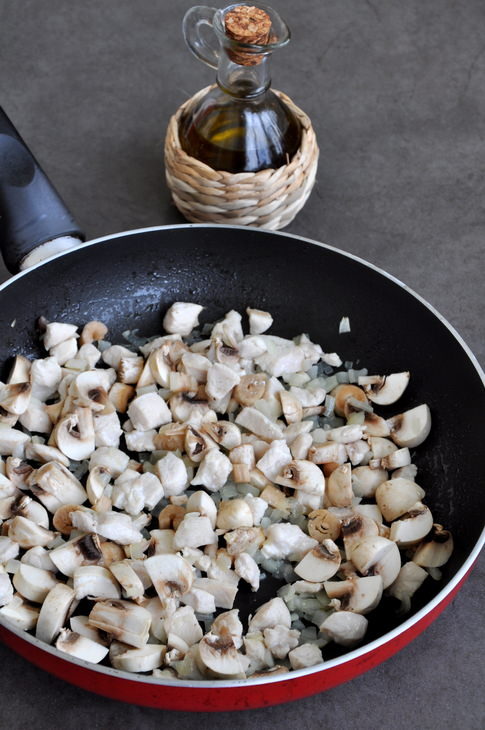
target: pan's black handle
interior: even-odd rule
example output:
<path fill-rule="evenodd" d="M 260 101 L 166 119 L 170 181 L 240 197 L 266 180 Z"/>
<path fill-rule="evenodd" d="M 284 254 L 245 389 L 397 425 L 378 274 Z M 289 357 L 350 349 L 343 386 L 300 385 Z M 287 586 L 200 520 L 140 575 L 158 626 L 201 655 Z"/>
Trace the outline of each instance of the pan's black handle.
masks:
<path fill-rule="evenodd" d="M 22 263 L 32 251 L 47 242 L 64 237 L 72 237 L 84 241 L 84 236 L 65 205 L 36 160 L 1 107 L 0 108 L 0 245 L 5 263 L 10 272 L 17 273 L 22 267 Z"/>

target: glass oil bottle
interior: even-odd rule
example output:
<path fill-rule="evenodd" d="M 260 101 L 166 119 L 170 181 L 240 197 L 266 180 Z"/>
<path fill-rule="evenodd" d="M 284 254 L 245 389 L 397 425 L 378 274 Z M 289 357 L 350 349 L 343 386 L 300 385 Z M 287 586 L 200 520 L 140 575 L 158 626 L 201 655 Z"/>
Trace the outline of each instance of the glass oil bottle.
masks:
<path fill-rule="evenodd" d="M 189 47 L 198 58 L 217 70 L 216 84 L 184 114 L 179 123 L 179 138 L 182 149 L 188 154 L 215 169 L 232 173 L 255 172 L 270 168 L 278 168 L 289 163 L 300 147 L 302 132 L 300 122 L 286 103 L 272 90 L 269 65 L 272 52 L 289 43 L 290 33 L 285 21 L 272 9 L 262 6 L 255 7 L 249 3 L 242 3 L 219 10 L 198 5 L 187 12 L 183 25 L 185 39 Z M 208 38 L 207 26 L 214 31 L 211 42 Z"/>

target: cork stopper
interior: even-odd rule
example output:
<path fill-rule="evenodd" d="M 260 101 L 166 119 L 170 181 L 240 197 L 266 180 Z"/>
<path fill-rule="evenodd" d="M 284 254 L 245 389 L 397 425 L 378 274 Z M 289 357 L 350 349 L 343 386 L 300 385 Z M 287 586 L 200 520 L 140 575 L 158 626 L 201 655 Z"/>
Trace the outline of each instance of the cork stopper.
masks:
<path fill-rule="evenodd" d="M 236 42 L 255 45 L 265 45 L 270 41 L 271 19 L 269 15 L 263 10 L 254 6 L 241 5 L 233 8 L 227 12 L 224 19 L 226 35 L 232 40 Z M 228 55 L 234 63 L 247 66 L 259 64 L 263 58 L 263 54 L 257 54 L 249 52 L 231 50 Z"/>

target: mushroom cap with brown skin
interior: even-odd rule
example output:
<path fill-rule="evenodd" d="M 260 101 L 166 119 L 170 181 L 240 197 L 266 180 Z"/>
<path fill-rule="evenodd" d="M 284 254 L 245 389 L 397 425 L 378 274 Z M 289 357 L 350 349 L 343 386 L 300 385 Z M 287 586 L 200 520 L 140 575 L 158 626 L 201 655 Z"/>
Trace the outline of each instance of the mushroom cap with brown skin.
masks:
<path fill-rule="evenodd" d="M 309 513 L 308 518 L 308 530 L 310 537 L 311 537 L 321 542 L 326 539 L 330 539 L 334 541 L 339 537 L 341 530 L 341 520 L 334 514 L 326 509 L 317 509 Z"/>
<path fill-rule="evenodd" d="M 94 320 L 89 322 L 84 326 L 80 336 L 80 345 L 90 344 L 95 341 L 103 340 L 106 335 L 108 331 L 107 326 L 103 323 L 99 321 Z"/>
<path fill-rule="evenodd" d="M 341 417 L 343 416 L 347 417 L 349 413 L 349 409 L 347 402 L 349 398 L 353 398 L 365 404 L 367 403 L 367 397 L 363 389 L 357 385 L 347 384 L 339 384 L 331 391 L 331 395 L 335 398 L 335 404 L 334 408 L 336 415 Z"/>

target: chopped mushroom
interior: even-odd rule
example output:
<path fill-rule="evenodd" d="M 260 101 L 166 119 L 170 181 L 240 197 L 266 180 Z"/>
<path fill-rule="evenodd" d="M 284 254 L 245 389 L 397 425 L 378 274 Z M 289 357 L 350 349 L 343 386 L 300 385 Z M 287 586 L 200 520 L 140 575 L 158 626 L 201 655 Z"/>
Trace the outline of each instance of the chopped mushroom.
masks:
<path fill-rule="evenodd" d="M 409 610 L 411 598 L 428 574 L 437 579 L 453 548 L 452 535 L 434 521 L 423 490 L 415 481 L 414 449 L 427 437 L 432 421 L 425 403 L 388 419 L 373 410 L 395 402 L 410 381 L 407 370 L 380 377 L 351 369 L 328 373 L 343 366 L 337 353 L 326 353 L 304 333 L 292 339 L 263 334 L 273 322 L 270 312 L 248 308 L 250 335 L 244 335 L 242 315 L 233 309 L 212 326 L 195 333 L 202 305 L 176 301 L 164 315 L 165 334 L 138 347 L 101 341 L 108 334 L 104 322 L 88 321 L 78 339 L 76 324 L 44 321 L 46 358 L 16 356 L 6 383 L 0 383 L 0 457 L 0 514 L 0 615 L 71 655 L 95 662 L 105 659 L 120 670 L 193 680 L 261 676 L 311 666 L 322 661 L 321 649 L 329 639 L 348 647 L 363 639 L 369 615 L 385 595 L 401 600 L 401 610 Z M 245 635 L 235 604 L 239 590 L 251 590 L 255 607 Z M 286 583 L 274 597 L 258 607 L 258 587 L 267 573 Z M 300 631 L 300 619 L 313 624 Z"/>
<path fill-rule="evenodd" d="M 202 639 L 199 644 L 199 650 L 200 658 L 204 666 L 219 675 L 224 676 L 244 676 L 242 658 L 230 636 L 220 637 L 208 632 Z"/>
<path fill-rule="evenodd" d="M 314 644 L 305 643 L 290 651 L 288 655 L 292 669 L 299 669 L 315 665 L 321 663 L 323 659 L 322 653 L 320 648 Z"/>
<path fill-rule="evenodd" d="M 450 532 L 438 524 L 434 524 L 426 538 L 418 547 L 413 557 L 413 562 L 421 566 L 431 568 L 437 568 L 442 566 L 447 562 L 451 555 L 454 547 L 453 538 Z"/>
<path fill-rule="evenodd" d="M 183 336 L 189 335 L 194 328 L 198 325 L 198 316 L 204 307 L 198 304 L 183 302 L 175 302 L 167 311 L 163 320 L 163 326 L 166 332 L 179 334 Z"/>
<path fill-rule="evenodd" d="M 275 597 L 262 605 L 250 619 L 248 627 L 248 632 L 261 631 L 268 628 L 274 628 L 278 626 L 291 628 L 291 618 L 290 613 L 284 601 L 279 597 Z"/>
<path fill-rule="evenodd" d="M 411 608 L 411 599 L 414 594 L 428 576 L 428 572 L 414 562 L 407 562 L 402 566 L 396 579 L 389 587 L 387 591 L 388 595 L 392 596 L 401 602 L 401 612 L 406 613 Z"/>
<path fill-rule="evenodd" d="M 381 599 L 383 590 L 383 585 L 382 578 L 378 575 L 372 576 L 350 578 L 346 580 L 338 581 L 328 581 L 324 583 L 324 587 L 327 594 L 330 599 L 337 599 L 339 603 L 339 609 L 358 613 L 363 615 L 368 613 L 374 609 L 379 603 Z"/>
<path fill-rule="evenodd" d="M 390 405 L 397 401 L 401 396 L 409 383 L 410 373 L 408 371 L 382 376 L 359 376 L 358 380 L 358 384 L 362 386 L 364 391 L 369 399 L 373 402 L 380 405 Z"/>
<path fill-rule="evenodd" d="M 295 567 L 295 573 L 307 581 L 314 582 L 322 582 L 327 580 L 337 573 L 341 560 L 340 552 L 336 544 L 331 540 L 325 539 L 305 554 L 305 555 Z"/>
<path fill-rule="evenodd" d="M 427 437 L 431 428 L 431 415 L 430 410 L 427 404 L 423 404 L 396 416 L 388 420 L 393 441 L 400 447 L 405 447 L 414 448 L 421 444 Z"/>
<path fill-rule="evenodd" d="M 261 334 L 270 328 L 273 323 L 273 318 L 269 312 L 257 309 L 247 308 L 246 310 L 249 320 L 250 335 L 257 335 Z"/>
<path fill-rule="evenodd" d="M 98 663 L 103 660 L 108 653 L 109 649 L 105 646 L 88 638 L 68 629 L 62 629 L 56 643 L 56 648 L 61 651 L 82 660 L 94 663 Z"/>
<path fill-rule="evenodd" d="M 324 620 L 320 626 L 320 632 L 332 639 L 336 643 L 343 646 L 353 646 L 361 641 L 366 632 L 368 624 L 368 620 L 360 614 L 342 610 L 334 612 Z"/>

